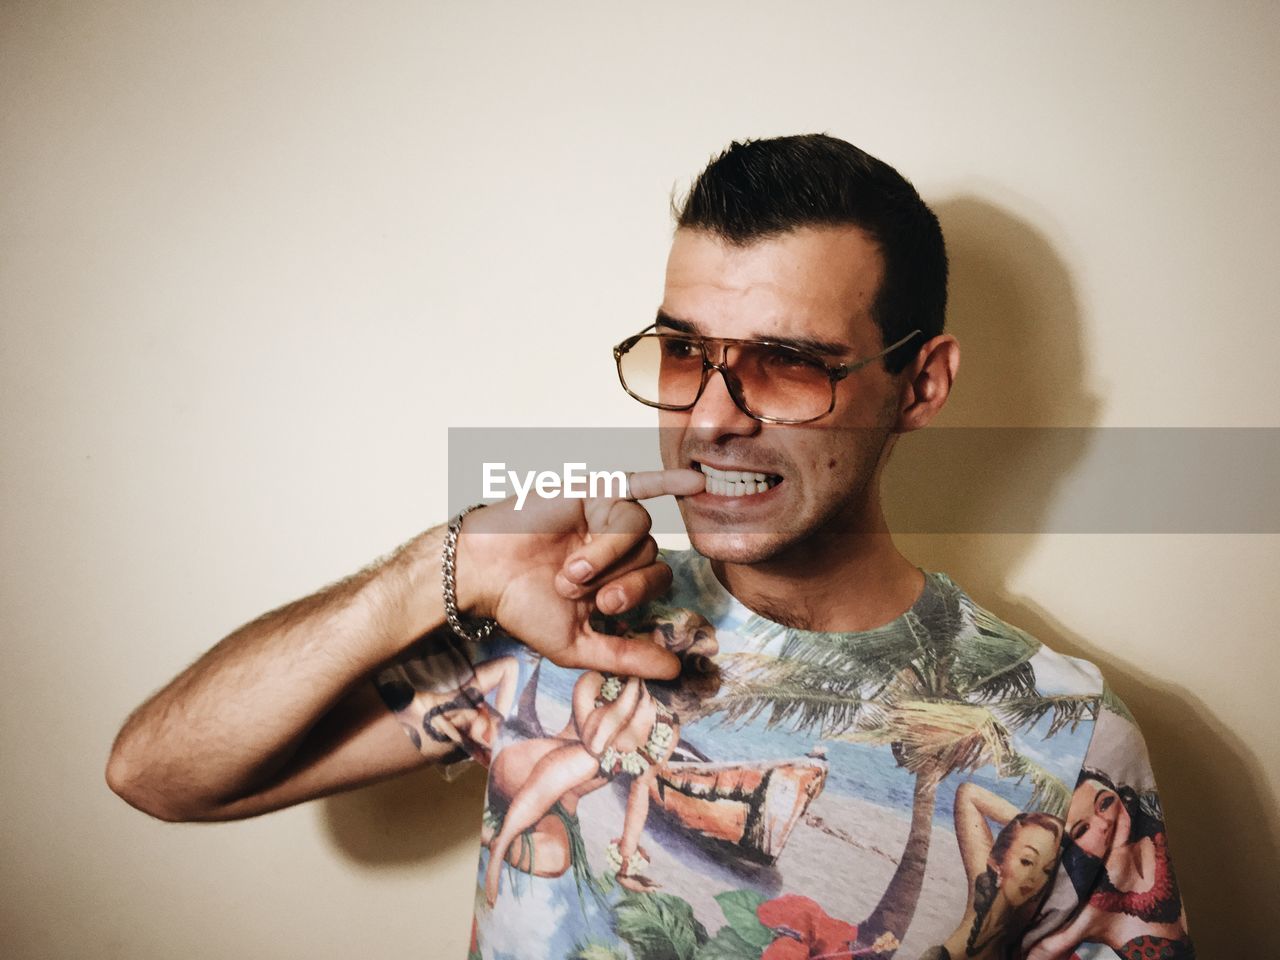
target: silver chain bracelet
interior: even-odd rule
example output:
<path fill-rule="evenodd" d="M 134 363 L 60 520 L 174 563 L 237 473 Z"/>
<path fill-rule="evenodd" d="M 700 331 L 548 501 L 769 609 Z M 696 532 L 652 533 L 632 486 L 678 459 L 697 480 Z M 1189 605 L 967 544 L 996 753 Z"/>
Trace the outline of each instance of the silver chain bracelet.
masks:
<path fill-rule="evenodd" d="M 497 626 L 497 621 L 492 619 L 482 619 L 475 635 L 470 633 L 463 624 L 457 606 L 456 597 L 455 562 L 457 543 L 463 519 L 467 514 L 485 505 L 484 503 L 476 503 L 463 509 L 449 521 L 442 549 L 442 575 L 444 607 L 448 624 L 458 636 L 474 643 L 479 643 L 488 637 Z"/>

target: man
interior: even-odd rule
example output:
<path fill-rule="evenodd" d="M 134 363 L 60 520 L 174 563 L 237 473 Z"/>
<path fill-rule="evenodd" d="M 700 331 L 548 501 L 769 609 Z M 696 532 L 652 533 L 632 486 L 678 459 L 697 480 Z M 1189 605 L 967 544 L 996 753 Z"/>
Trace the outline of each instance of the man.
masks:
<path fill-rule="evenodd" d="M 689 958 L 1193 956 L 1146 752 L 1132 718 L 1089 664 L 1058 655 L 981 607 L 944 574 L 917 568 L 895 548 L 880 506 L 881 474 L 897 435 L 928 425 L 945 403 L 960 364 L 957 341 L 943 332 L 947 262 L 938 220 L 898 172 L 846 142 L 818 134 L 734 144 L 703 171 L 680 210 L 657 320 L 614 348 L 622 387 L 659 411 L 664 470 L 632 476 L 629 498 L 533 499 L 519 512 L 510 500 L 464 513 L 334 587 L 265 615 L 233 633 L 133 714 L 119 736 L 107 770 L 110 786 L 136 807 L 165 820 L 215 820 L 251 816 L 436 762 L 476 759 L 488 767 L 472 956 Z M 676 496 L 694 549 L 658 552 L 641 499 Z"/>

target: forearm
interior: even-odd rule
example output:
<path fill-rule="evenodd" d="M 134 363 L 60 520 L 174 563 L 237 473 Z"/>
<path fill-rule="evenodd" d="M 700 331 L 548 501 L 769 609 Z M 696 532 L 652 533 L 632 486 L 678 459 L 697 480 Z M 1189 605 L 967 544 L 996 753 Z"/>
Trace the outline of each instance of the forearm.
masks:
<path fill-rule="evenodd" d="M 958 832 L 976 826 L 986 827 L 988 821 L 993 821 L 1002 827 L 1021 811 L 1017 806 L 990 791 L 971 782 L 967 782 L 960 785 L 957 790 L 955 805 L 955 821 Z"/>
<path fill-rule="evenodd" d="M 656 776 L 657 767 L 650 767 L 643 775 L 634 778 L 629 791 L 627 804 L 624 815 L 622 834 L 619 844 L 619 851 L 628 857 L 636 851 L 648 816 L 650 792 L 650 784 Z"/>
<path fill-rule="evenodd" d="M 272 611 L 235 630 L 131 715 L 117 738 L 108 767 L 108 780 L 117 793 L 148 812 L 168 819 L 197 819 L 249 795 L 278 777 L 311 730 L 352 687 L 422 634 L 444 622 L 439 559 L 443 528 L 435 528 L 415 537 L 387 557 L 314 594 Z"/>

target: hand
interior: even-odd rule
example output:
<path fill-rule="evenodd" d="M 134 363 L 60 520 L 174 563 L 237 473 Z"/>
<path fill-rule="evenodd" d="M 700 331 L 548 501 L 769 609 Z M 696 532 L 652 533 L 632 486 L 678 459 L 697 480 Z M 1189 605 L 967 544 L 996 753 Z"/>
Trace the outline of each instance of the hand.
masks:
<path fill-rule="evenodd" d="M 664 593 L 672 583 L 670 567 L 658 560 L 657 544 L 649 534 L 653 519 L 637 501 L 663 495 L 690 496 L 704 490 L 705 480 L 701 472 L 683 468 L 630 474 L 630 496 L 576 499 L 529 496 L 522 510 L 516 511 L 514 497 L 471 513 L 465 518 L 458 542 L 458 591 L 460 607 L 473 614 L 496 618 L 504 630 L 561 666 L 650 678 L 673 679 L 679 672 L 678 657 L 649 640 L 624 638 L 595 631 L 588 621 L 593 609 L 610 615 L 629 610 Z"/>
<path fill-rule="evenodd" d="M 643 875 L 636 875 L 619 873 L 616 878 L 619 885 L 632 892 L 643 893 L 652 892 L 661 888 L 660 884 Z"/>
<path fill-rule="evenodd" d="M 648 855 L 644 848 L 637 845 L 635 854 L 621 856 L 621 864 L 615 876 L 619 885 L 628 890 L 639 893 L 650 892 L 659 889 L 662 885 L 645 876 L 642 871 L 632 872 L 631 860 L 636 857 L 640 858 L 643 864 L 647 866 L 649 862 Z"/>

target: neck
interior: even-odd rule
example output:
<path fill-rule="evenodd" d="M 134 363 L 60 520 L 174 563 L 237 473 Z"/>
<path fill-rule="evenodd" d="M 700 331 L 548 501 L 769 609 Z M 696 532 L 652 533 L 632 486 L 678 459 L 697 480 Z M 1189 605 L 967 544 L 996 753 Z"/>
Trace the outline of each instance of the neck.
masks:
<path fill-rule="evenodd" d="M 882 513 L 877 508 L 874 522 L 854 532 L 819 532 L 760 563 L 740 564 L 711 560 L 711 567 L 721 584 L 745 606 L 768 619 L 799 629 L 827 632 L 867 631 L 891 622 L 915 604 L 924 587 L 924 576 L 895 546 Z"/>

